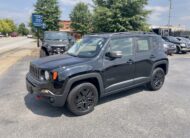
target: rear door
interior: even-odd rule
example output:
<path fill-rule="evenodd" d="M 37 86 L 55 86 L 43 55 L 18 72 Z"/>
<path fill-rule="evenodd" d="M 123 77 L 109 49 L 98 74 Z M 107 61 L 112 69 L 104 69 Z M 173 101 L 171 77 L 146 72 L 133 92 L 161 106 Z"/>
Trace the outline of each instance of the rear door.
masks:
<path fill-rule="evenodd" d="M 149 78 L 151 74 L 153 63 L 154 58 L 155 60 L 155 55 L 152 54 L 151 40 L 150 37 L 143 36 L 139 36 L 135 38 L 135 69 L 135 77 L 134 82 L 135 84 L 139 83 L 143 83 L 147 81 L 148 81 Z"/>

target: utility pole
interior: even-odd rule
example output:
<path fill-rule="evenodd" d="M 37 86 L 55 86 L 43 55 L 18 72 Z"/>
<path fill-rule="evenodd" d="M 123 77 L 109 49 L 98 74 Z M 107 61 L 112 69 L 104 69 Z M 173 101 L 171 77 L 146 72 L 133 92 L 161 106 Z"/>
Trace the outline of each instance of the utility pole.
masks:
<path fill-rule="evenodd" d="M 172 0 L 169 0 L 170 4 L 169 5 L 169 13 L 168 24 L 168 28 L 171 24 L 171 17 L 172 5 Z"/>

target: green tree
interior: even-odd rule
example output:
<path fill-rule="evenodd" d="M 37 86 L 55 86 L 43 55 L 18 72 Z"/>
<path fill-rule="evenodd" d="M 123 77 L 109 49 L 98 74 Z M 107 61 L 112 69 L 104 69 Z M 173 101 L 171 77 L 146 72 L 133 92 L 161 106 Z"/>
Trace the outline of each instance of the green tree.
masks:
<path fill-rule="evenodd" d="M 92 17 L 89 8 L 88 10 L 88 6 L 84 3 L 81 2 L 77 4 L 74 8 L 70 15 L 70 18 L 72 22 L 71 24 L 71 28 L 75 31 L 82 33 L 80 34 L 85 34 L 91 32 L 92 30 L 92 20 L 91 16 Z"/>
<path fill-rule="evenodd" d="M 7 34 L 11 32 L 11 29 L 8 23 L 4 20 L 0 20 L 0 30 L 3 34 Z"/>
<path fill-rule="evenodd" d="M 22 35 L 28 35 L 29 34 L 29 30 L 26 28 L 24 23 L 21 23 L 18 27 L 18 33 Z"/>
<path fill-rule="evenodd" d="M 45 30 L 48 31 L 55 31 L 59 30 L 59 21 L 60 15 L 61 13 L 59 8 L 58 1 L 56 0 L 37 0 L 36 4 L 35 5 L 35 11 L 34 11 L 35 13 L 43 15 L 43 20 L 46 26 Z"/>
<path fill-rule="evenodd" d="M 3 27 L 2 20 L 0 20 L 0 33 L 4 32 L 3 31 Z"/>
<path fill-rule="evenodd" d="M 148 24 L 146 23 L 147 15 L 151 12 L 144 9 L 145 5 L 149 4 L 148 3 L 148 0 L 93 0 L 93 1 L 95 5 L 93 20 L 93 25 L 96 33 L 97 32 L 115 32 L 134 31 L 147 31 L 148 29 Z"/>
<path fill-rule="evenodd" d="M 10 32 L 9 33 L 17 31 L 15 30 L 17 29 L 15 24 L 13 20 L 9 19 L 7 19 L 3 20 L 7 23 L 10 29 Z"/>

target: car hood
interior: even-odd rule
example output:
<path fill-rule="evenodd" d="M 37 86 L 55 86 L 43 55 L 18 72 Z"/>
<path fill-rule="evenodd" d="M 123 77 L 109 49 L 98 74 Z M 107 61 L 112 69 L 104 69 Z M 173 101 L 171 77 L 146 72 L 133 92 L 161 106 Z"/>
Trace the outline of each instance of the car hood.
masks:
<path fill-rule="evenodd" d="M 57 55 L 46 57 L 36 60 L 30 63 L 33 65 L 38 67 L 38 68 L 51 70 L 54 69 L 61 67 L 73 66 L 74 65 L 87 62 L 89 61 L 89 58 L 82 58 L 71 56 L 67 54 L 62 54 L 64 55 Z"/>
<path fill-rule="evenodd" d="M 52 46 L 58 47 L 62 47 L 68 45 L 68 41 L 64 40 L 47 40 L 43 42 L 45 43 L 44 44 L 45 46 L 49 46 L 54 47 Z"/>

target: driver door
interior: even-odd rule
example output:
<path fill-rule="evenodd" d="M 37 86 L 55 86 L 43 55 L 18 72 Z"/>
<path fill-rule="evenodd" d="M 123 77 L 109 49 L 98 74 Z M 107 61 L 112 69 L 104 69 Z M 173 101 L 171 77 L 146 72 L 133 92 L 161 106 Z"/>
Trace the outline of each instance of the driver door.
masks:
<path fill-rule="evenodd" d="M 133 81 L 135 72 L 134 60 L 134 42 L 133 37 L 123 36 L 124 37 L 119 37 L 111 39 L 109 45 L 108 45 L 106 53 L 108 53 L 111 51 L 122 51 L 122 58 L 120 58 L 112 59 L 106 56 L 105 57 L 103 60 L 103 67 L 104 65 L 103 75 L 105 91 L 105 93 L 111 93 L 118 90 L 126 88 L 132 85 L 133 85 Z"/>

